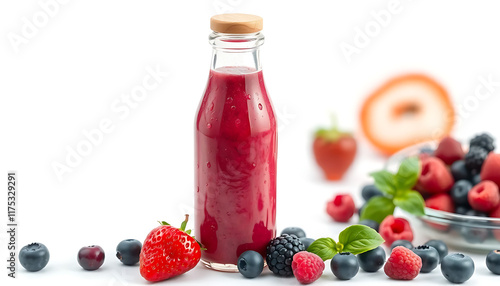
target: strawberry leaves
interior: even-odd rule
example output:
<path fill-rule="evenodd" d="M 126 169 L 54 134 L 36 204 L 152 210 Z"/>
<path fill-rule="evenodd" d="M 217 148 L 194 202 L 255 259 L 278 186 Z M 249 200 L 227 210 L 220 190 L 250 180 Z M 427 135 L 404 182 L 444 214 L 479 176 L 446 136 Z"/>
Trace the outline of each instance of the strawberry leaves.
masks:
<path fill-rule="evenodd" d="M 375 179 L 375 186 L 383 192 L 384 196 L 378 196 L 370 199 L 362 210 L 360 219 L 370 219 L 380 223 L 388 215 L 393 214 L 395 207 L 398 207 L 407 212 L 419 216 L 424 215 L 424 200 L 420 194 L 412 189 L 418 179 L 420 172 L 420 163 L 417 157 L 409 157 L 402 162 L 396 174 L 391 173 L 385 170 L 376 172 L 369 174 Z"/>

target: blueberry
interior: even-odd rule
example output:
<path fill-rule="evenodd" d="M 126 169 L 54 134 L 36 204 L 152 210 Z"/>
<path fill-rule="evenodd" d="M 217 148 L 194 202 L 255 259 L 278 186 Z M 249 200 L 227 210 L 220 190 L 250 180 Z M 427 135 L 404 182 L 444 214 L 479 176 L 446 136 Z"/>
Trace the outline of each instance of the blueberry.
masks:
<path fill-rule="evenodd" d="M 471 177 L 469 172 L 465 165 L 465 161 L 463 160 L 460 160 L 456 161 L 451 165 L 450 170 L 455 181 L 463 180 L 468 179 Z"/>
<path fill-rule="evenodd" d="M 413 250 L 413 246 L 411 242 L 407 240 L 395 240 L 391 245 L 391 250 L 398 246 L 403 246 L 411 250 L 412 248 Z"/>
<path fill-rule="evenodd" d="M 486 263 L 487 267 L 491 272 L 495 274 L 500 275 L 500 250 L 491 250 L 493 251 L 489 252 L 486 258 Z"/>
<path fill-rule="evenodd" d="M 453 283 L 462 283 L 466 281 L 473 275 L 475 267 L 473 260 L 469 257 L 463 254 L 457 253 L 453 253 L 455 254 L 450 254 L 444 257 L 441 263 L 441 269 L 442 273 L 447 280 Z"/>
<path fill-rule="evenodd" d="M 383 195 L 382 191 L 379 190 L 375 185 L 371 184 L 372 185 L 365 185 L 362 189 L 361 194 L 363 198 L 365 201 L 369 201 L 372 197 L 381 196 Z"/>
<path fill-rule="evenodd" d="M 244 277 L 249 278 L 254 278 L 260 275 L 263 270 L 264 265 L 264 261 L 262 255 L 255 251 L 249 250 L 243 253 L 239 256 L 237 266 L 239 271 Z"/>
<path fill-rule="evenodd" d="M 304 238 L 299 238 L 299 239 L 302 243 L 304 245 L 304 249 L 307 250 L 307 249 L 315 240 L 311 238 L 302 237 Z"/>
<path fill-rule="evenodd" d="M 100 268 L 104 262 L 105 258 L 105 254 L 103 249 L 100 246 L 94 245 L 91 246 L 83 247 L 78 252 L 77 260 L 81 267 L 87 270 L 96 270 Z"/>
<path fill-rule="evenodd" d="M 117 247 L 116 250 L 117 251 L 116 256 L 123 264 L 128 265 L 135 265 L 138 261 L 139 263 L 139 258 L 142 246 L 141 242 L 135 239 L 127 239 L 120 242 Z"/>
<path fill-rule="evenodd" d="M 428 147 L 423 147 L 419 150 L 420 152 L 420 154 L 428 154 L 432 156 L 434 155 L 434 149 L 431 148 L 427 146 Z"/>
<path fill-rule="evenodd" d="M 298 227 L 288 227 L 282 230 L 281 235 L 286 234 L 290 235 L 294 234 L 295 235 L 299 238 L 305 238 L 306 236 L 306 234 L 304 230 Z"/>
<path fill-rule="evenodd" d="M 484 242 L 488 237 L 490 233 L 488 229 L 477 227 L 463 226 L 460 228 L 460 232 L 463 238 L 468 242 L 474 244 L 479 244 Z"/>
<path fill-rule="evenodd" d="M 438 251 L 440 259 L 439 263 L 441 262 L 444 257 L 448 254 L 448 248 L 446 244 L 441 240 L 430 240 L 426 242 L 425 245 L 431 246 L 433 247 Z"/>
<path fill-rule="evenodd" d="M 385 262 L 386 258 L 386 254 L 383 248 L 379 246 L 378 247 L 369 251 L 362 253 L 357 256 L 358 257 L 358 261 L 361 268 L 362 269 L 367 272 L 375 272 L 382 268 Z"/>
<path fill-rule="evenodd" d="M 367 226 L 377 231 L 378 233 L 379 228 L 379 224 L 375 221 L 368 219 L 364 219 L 366 220 L 361 220 L 359 223 L 359 224 Z"/>
<path fill-rule="evenodd" d="M 366 203 L 364 204 L 359 208 L 358 209 L 358 217 L 361 217 L 361 214 L 363 210 L 366 205 Z"/>
<path fill-rule="evenodd" d="M 413 252 L 419 256 L 421 258 L 422 262 L 422 266 L 420 272 L 423 273 L 428 273 L 435 269 L 439 263 L 440 257 L 438 252 L 434 247 L 426 245 L 423 245 L 413 248 Z"/>
<path fill-rule="evenodd" d="M 470 206 L 462 206 L 458 205 L 460 206 L 456 206 L 455 211 L 455 213 L 462 215 L 467 215 L 465 214 L 471 210 Z"/>
<path fill-rule="evenodd" d="M 354 277 L 358 273 L 359 269 L 359 263 L 357 258 L 353 254 L 346 252 L 336 254 L 331 261 L 331 269 L 333 273 L 338 279 L 343 280 L 348 280 Z"/>
<path fill-rule="evenodd" d="M 468 210 L 465 214 L 465 215 L 472 216 L 484 217 L 488 217 L 488 214 L 487 214 L 483 212 L 478 211 L 472 209 Z"/>
<path fill-rule="evenodd" d="M 21 264 L 27 271 L 34 272 L 38 271 L 44 268 L 48 264 L 50 257 L 49 251 L 45 245 L 41 243 L 32 243 L 25 246 L 20 250 L 19 255 L 19 260 Z"/>
<path fill-rule="evenodd" d="M 458 180 L 453 186 L 450 193 L 452 199 L 456 205 L 462 205 L 467 206 L 468 204 L 468 194 L 471 188 L 472 188 L 472 183 L 467 180 Z"/>
<path fill-rule="evenodd" d="M 481 179 L 480 174 L 475 174 L 477 175 L 472 176 L 471 181 L 472 185 L 474 185 L 474 186 L 480 183 L 481 181 Z"/>

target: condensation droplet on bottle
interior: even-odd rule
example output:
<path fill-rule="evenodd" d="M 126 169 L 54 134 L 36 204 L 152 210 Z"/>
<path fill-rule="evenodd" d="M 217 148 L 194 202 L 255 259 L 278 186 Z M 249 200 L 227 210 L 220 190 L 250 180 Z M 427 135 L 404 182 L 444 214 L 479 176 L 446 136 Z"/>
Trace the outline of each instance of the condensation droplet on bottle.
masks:
<path fill-rule="evenodd" d="M 259 103 L 258 106 L 259 110 L 262 110 L 263 107 L 261 103 Z"/>
<path fill-rule="evenodd" d="M 251 95 L 250 94 L 246 94 L 247 101 L 248 100 L 252 99 L 251 98 Z"/>
<path fill-rule="evenodd" d="M 265 179 L 264 184 L 267 184 L 267 180 L 266 181 Z"/>
<path fill-rule="evenodd" d="M 197 163 L 197 168 L 199 168 L 199 163 Z"/>
<path fill-rule="evenodd" d="M 211 129 L 210 128 L 213 126 L 209 123 L 207 123 L 207 128 Z"/>
<path fill-rule="evenodd" d="M 236 119 L 235 121 L 235 125 L 238 126 L 241 124 L 241 120 L 240 119 Z"/>
<path fill-rule="evenodd" d="M 226 100 L 227 103 L 229 104 L 233 102 L 233 98 L 231 97 L 227 97 Z"/>
<path fill-rule="evenodd" d="M 210 184 L 206 183 L 205 186 L 208 187 L 208 185 Z"/>
<path fill-rule="evenodd" d="M 256 166 L 256 164 L 254 163 L 252 163 L 252 168 L 255 168 Z"/>
<path fill-rule="evenodd" d="M 214 103 L 211 103 L 210 108 L 209 106 L 209 111 L 213 111 L 214 107 Z"/>
<path fill-rule="evenodd" d="M 211 168 L 211 163 L 209 162 L 207 162 L 207 167 L 210 168 Z"/>
<path fill-rule="evenodd" d="M 234 110 L 232 111 L 236 110 L 236 106 L 232 105 L 234 106 L 231 106 L 231 110 Z"/>

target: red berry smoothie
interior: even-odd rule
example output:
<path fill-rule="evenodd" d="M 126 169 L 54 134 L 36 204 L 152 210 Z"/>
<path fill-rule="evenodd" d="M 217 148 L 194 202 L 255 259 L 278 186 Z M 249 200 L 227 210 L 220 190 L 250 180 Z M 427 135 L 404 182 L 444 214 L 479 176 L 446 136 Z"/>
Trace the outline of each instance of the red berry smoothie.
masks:
<path fill-rule="evenodd" d="M 265 257 L 266 245 L 276 235 L 276 170 L 277 148 L 276 122 L 271 103 L 264 85 L 262 71 L 257 71 L 244 67 L 225 67 L 215 70 L 211 70 L 205 94 L 200 104 L 196 120 L 195 143 L 195 223 L 196 237 L 207 250 L 202 252 L 202 259 L 206 262 L 224 264 L 236 264 L 240 254 L 247 250 L 256 250 Z"/>

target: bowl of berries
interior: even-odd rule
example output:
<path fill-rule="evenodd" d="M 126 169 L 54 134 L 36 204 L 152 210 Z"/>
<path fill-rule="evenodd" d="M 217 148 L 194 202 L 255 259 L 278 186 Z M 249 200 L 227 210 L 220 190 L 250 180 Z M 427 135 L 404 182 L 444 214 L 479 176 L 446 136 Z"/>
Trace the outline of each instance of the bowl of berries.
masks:
<path fill-rule="evenodd" d="M 420 193 L 425 201 L 424 215 L 418 216 L 407 214 L 414 228 L 420 229 L 425 236 L 443 240 L 449 245 L 459 249 L 474 250 L 488 250 L 500 248 L 500 154 L 495 153 L 495 141 L 489 134 L 480 134 L 462 143 L 451 137 L 446 137 L 439 141 L 432 141 L 417 144 L 402 150 L 390 157 L 385 166 L 387 170 L 395 170 L 405 158 L 418 157 L 420 161 L 420 173 L 414 189 Z"/>

